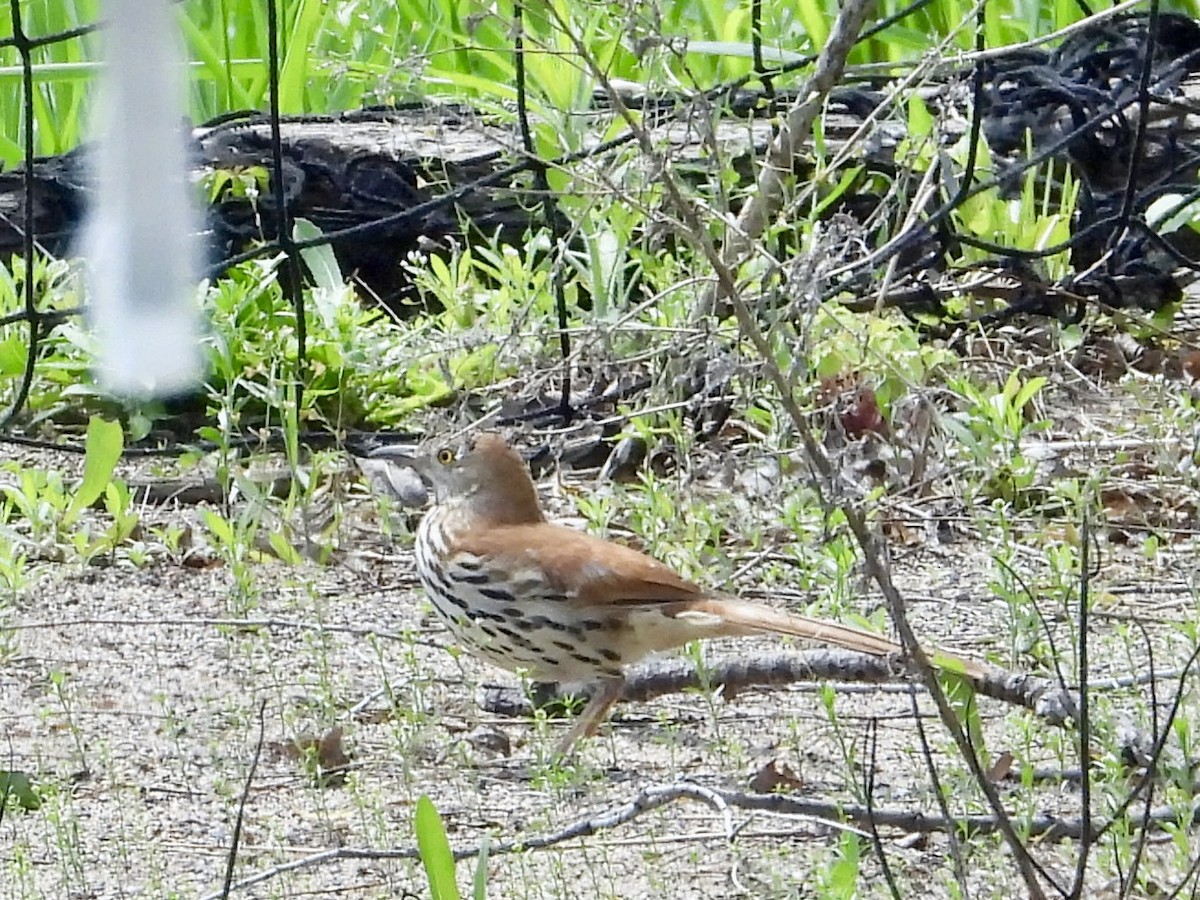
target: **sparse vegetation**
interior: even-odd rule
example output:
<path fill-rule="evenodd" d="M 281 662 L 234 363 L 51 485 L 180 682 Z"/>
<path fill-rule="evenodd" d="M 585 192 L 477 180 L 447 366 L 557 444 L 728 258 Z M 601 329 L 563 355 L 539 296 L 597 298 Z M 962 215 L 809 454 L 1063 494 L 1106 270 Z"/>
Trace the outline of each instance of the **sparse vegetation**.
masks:
<path fill-rule="evenodd" d="M 113 401 L 91 382 L 92 339 L 84 320 L 69 314 L 41 325 L 33 383 L 13 430 L 85 452 L 16 449 L 0 466 L 0 701 L 8 740 L 0 751 L 0 881 L 8 896 L 216 896 L 244 802 L 234 885 L 262 874 L 271 895 L 459 896 L 453 852 L 475 848 L 473 896 L 757 895 L 1010 897 L 1028 889 L 984 793 L 998 791 L 1020 840 L 1067 896 L 1170 896 L 1196 890 L 1194 830 L 1197 452 L 1193 300 L 1153 312 L 1093 307 L 1076 323 L 1041 315 L 943 333 L 942 319 L 992 313 L 1004 303 L 962 290 L 914 316 L 823 296 L 842 265 L 891 238 L 928 197 L 902 173 L 966 166 L 968 132 L 899 82 L 928 76 L 938 41 L 946 55 L 974 47 L 972 6 L 938 0 L 857 45 L 849 61 L 884 97 L 881 115 L 905 126 L 891 174 L 846 163 L 819 119 L 810 170 L 731 274 L 761 343 L 732 309 L 696 317 L 723 261 L 705 250 L 720 246 L 756 188 L 714 142 L 709 169 L 680 173 L 636 140 L 595 166 L 556 166 L 546 174 L 571 234 L 560 244 L 542 230 L 517 248 L 487 236 L 408 257 L 417 314 L 397 317 L 349 289 L 330 252 L 309 251 L 302 367 L 297 314 L 280 288 L 278 259 L 241 263 L 199 291 L 208 321 L 208 380 L 194 395 L 168 404 Z M 1087 731 L 944 681 L 951 709 L 988 773 L 981 785 L 924 695 L 829 683 L 722 695 L 706 680 L 715 659 L 781 649 L 763 640 L 688 649 L 703 689 L 627 707 L 573 762 L 549 754 L 563 724 L 545 711 L 511 722 L 480 711 L 475 699 L 497 672 L 446 645 L 411 574 L 409 513 L 371 497 L 340 451 L 311 447 L 313 435 L 459 428 L 500 410 L 530 443 L 607 433 L 641 441 L 647 458 L 615 481 L 565 469 L 541 481 L 552 509 L 642 547 L 703 584 L 884 630 L 892 619 L 870 574 L 880 560 L 895 577 L 922 640 L 1090 690 Z M 493 123 L 515 124 L 514 9 L 446 0 L 282 3 L 281 111 L 320 114 L 417 98 L 470 103 Z M 645 96 L 703 91 L 754 74 L 750 4 L 721 0 L 575 4 L 556 0 L 522 10 L 533 151 L 549 160 L 645 123 L 644 109 L 596 123 L 593 93 L 636 82 Z M 28 127 L 39 155 L 69 152 L 86 136 L 98 36 L 89 34 L 37 48 L 33 123 L 23 123 L 20 54 L 0 46 L 0 161 L 19 163 Z M 267 104 L 265 3 L 187 0 L 178 15 L 193 63 L 189 112 L 195 120 Z M 1082 189 L 1068 172 L 1054 189 L 1046 164 L 967 199 L 953 214 L 959 232 L 1000 247 L 1040 251 L 1067 241 Z M 0 265 L 0 399 L 19 396 L 30 342 L 22 289 L 33 278 L 40 311 L 66 313 L 80 305 L 77 262 L 39 258 Z M 840 4 L 805 0 L 762 7 L 763 60 L 783 63 L 822 49 Z M 987 5 L 982 32 L 991 49 L 1034 39 L 1084 18 L 1077 4 L 1009 0 Z M 98 20 L 93 0 L 29 0 L 20 4 L 26 33 L 41 37 Z M 539 428 L 529 411 L 554 407 L 564 386 L 557 291 L 565 298 L 573 395 L 587 426 Z M 251 196 L 267 188 L 266 171 L 212 177 L 197 193 Z M 865 224 L 833 215 L 851 189 L 879 201 Z M 1082 784 L 1104 833 L 1086 843 L 1045 823 L 1086 824 Z M 1194 207 L 1169 194 L 1149 218 L 1194 227 Z M 183 457 L 121 457 L 168 437 L 195 444 Z M 979 817 L 914 843 L 920 816 Z M 887 545 L 874 560 L 854 532 L 856 509 Z M 1066 249 L 1028 265 L 1058 279 L 1074 265 Z M 988 265 L 995 253 L 967 244 L 952 252 L 964 269 Z M 745 799 L 765 769 L 770 792 L 813 809 Z M 855 809 L 896 814 L 873 833 Z M 982 183 L 998 166 L 985 151 L 975 162 Z M 796 89 L 803 73 L 774 75 L 776 89 Z M 805 439 L 832 463 L 824 479 Z M 150 501 L 146 482 L 177 488 Z M 177 499 L 197 483 L 203 499 Z"/>

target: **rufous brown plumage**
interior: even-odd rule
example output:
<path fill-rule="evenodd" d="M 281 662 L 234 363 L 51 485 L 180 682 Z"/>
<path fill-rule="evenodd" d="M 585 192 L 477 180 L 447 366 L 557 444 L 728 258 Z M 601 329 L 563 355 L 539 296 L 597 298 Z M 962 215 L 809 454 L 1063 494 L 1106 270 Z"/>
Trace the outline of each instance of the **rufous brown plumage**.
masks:
<path fill-rule="evenodd" d="M 676 648 L 692 640 L 770 632 L 794 636 L 875 656 L 901 654 L 901 646 L 877 634 L 833 622 L 786 613 L 755 603 L 719 596 L 686 579 L 662 563 L 636 550 L 546 521 L 525 462 L 497 435 L 484 433 L 458 450 L 446 447 L 416 457 L 389 447 L 375 451 L 371 456 L 414 468 L 433 489 L 433 505 L 418 529 L 415 552 L 418 575 L 435 608 L 457 639 L 474 653 L 509 670 L 524 670 L 537 681 L 591 682 L 598 686 L 575 727 L 559 745 L 565 753 L 578 738 L 592 733 L 622 693 L 625 667 L 655 652 Z M 979 674 L 973 663 L 957 660 L 968 674 Z"/>

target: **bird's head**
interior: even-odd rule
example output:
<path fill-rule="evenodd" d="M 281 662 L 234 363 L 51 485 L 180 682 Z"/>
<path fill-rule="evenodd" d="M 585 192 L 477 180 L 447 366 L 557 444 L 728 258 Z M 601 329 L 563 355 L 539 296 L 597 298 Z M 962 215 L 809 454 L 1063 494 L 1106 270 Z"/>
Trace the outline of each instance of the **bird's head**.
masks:
<path fill-rule="evenodd" d="M 544 520 L 527 466 L 520 456 L 496 433 L 483 433 L 461 442 L 424 445 L 416 449 L 399 445 L 383 446 L 372 451 L 368 458 L 386 461 L 390 466 L 411 469 L 432 492 L 435 506 L 460 507 L 473 517 L 484 519 L 494 524 L 530 524 Z"/>

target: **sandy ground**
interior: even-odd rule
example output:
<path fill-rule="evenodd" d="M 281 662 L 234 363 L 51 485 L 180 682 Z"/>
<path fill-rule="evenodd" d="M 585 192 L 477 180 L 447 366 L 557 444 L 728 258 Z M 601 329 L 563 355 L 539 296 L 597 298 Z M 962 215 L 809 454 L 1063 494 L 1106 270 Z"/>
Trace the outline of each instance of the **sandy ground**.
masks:
<path fill-rule="evenodd" d="M 238 897 L 427 897 L 429 888 L 412 854 L 414 801 L 426 793 L 440 810 L 455 849 L 492 843 L 486 874 L 492 897 L 849 897 L 859 871 L 858 896 L 885 896 L 879 861 L 855 829 L 812 819 L 704 803 L 703 788 L 743 792 L 768 763 L 786 772 L 782 788 L 801 798 L 832 803 L 861 803 L 867 768 L 874 772 L 873 802 L 881 809 L 937 814 L 909 695 L 897 690 L 803 686 L 742 692 L 730 702 L 694 692 L 620 707 L 609 727 L 568 766 L 551 765 L 549 753 L 564 723 L 500 718 L 479 709 L 480 686 L 514 679 L 451 650 L 413 578 L 408 537 L 383 538 L 374 502 L 357 489 L 345 496 L 337 563 L 290 566 L 262 555 L 236 565 L 197 538 L 190 557 L 157 549 L 152 530 L 172 525 L 203 533 L 199 507 L 166 505 L 141 510 L 149 560 L 139 567 L 121 555 L 89 565 L 30 557 L 28 587 L 0 601 L 0 622 L 11 625 L 0 675 L 0 712 L 8 769 L 29 773 L 43 798 L 38 811 L 7 810 L 0 825 L 0 898 L 196 897 L 220 894 L 240 805 L 245 814 L 233 876 Z M 892 564 L 923 636 L 958 650 L 1012 661 L 1014 609 L 992 590 L 998 529 L 985 536 L 962 521 L 938 539 L 892 544 Z M 1175 668 L 1191 645 L 1169 623 L 1194 618 L 1192 537 L 1182 536 L 1148 562 L 1139 544 L 1109 541 L 1104 535 L 1095 589 L 1108 592 L 1093 649 L 1098 677 L 1142 674 L 1145 651 L 1127 624 L 1138 617 L 1154 630 L 1159 669 Z M 990 759 L 1008 750 L 1021 766 L 1075 766 L 1068 735 L 993 701 L 981 703 Z M 889 829 L 882 834 L 889 865 L 905 896 L 948 896 L 953 877 L 948 840 Z M 923 694 L 918 703 L 941 784 L 955 812 L 982 811 L 978 793 Z M 1013 867 L 998 838 L 977 836 L 964 850 L 974 896 L 1008 897 L 1019 893 Z M 1078 791 L 1058 780 L 1026 786 L 1009 779 L 999 784 L 1013 811 L 1078 815 Z M 1007 553 L 1039 592 L 1050 587 L 1038 562 L 1054 534 L 1013 527 Z M 295 742 L 336 729 L 347 763 L 340 777 L 317 778 Z M 1145 688 L 1107 693 L 1098 702 L 1104 725 L 1147 722 Z M 647 792 L 683 784 L 693 794 L 617 822 L 607 820 Z M 1074 863 L 1071 844 L 1037 847 L 1041 862 L 1066 880 Z M 709 646 L 710 660 L 777 647 L 766 638 Z M 1072 624 L 1050 603 L 1050 623 L 1069 664 Z M 574 826 L 584 833 L 539 849 L 514 851 L 502 845 L 563 834 Z M 853 607 L 869 615 L 879 597 L 858 577 Z M 1151 847 L 1150 864 L 1178 874 L 1169 845 Z M 1099 863 L 1093 883 L 1099 897 L 1113 869 Z M 468 892 L 474 861 L 459 864 L 459 887 Z M 34 456 L 26 463 L 60 468 L 76 461 Z M 1142 483 L 1162 494 L 1169 488 L 1162 472 Z M 559 490 L 550 489 L 553 507 L 570 511 Z M 409 858 L 367 858 L 356 851 L 377 851 Z M 873 765 L 866 738 L 877 727 Z M 753 566 L 738 583 L 755 584 Z"/>

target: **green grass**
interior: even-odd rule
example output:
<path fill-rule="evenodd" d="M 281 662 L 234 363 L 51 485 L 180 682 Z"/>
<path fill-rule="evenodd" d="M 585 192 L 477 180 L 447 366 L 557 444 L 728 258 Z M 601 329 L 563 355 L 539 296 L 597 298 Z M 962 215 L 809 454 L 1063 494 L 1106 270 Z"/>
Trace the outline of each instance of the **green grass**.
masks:
<path fill-rule="evenodd" d="M 310 0 L 280 1 L 280 110 L 292 114 L 333 112 L 366 105 L 438 96 L 488 106 L 514 100 L 513 20 L 511 8 L 469 0 L 345 0 L 336 4 Z M 585 108 L 594 87 L 563 25 L 578 38 L 609 76 L 661 87 L 708 88 L 752 72 L 749 6 L 727 0 L 674 0 L 651 7 L 602 2 L 579 4 L 559 0 L 549 6 L 529 5 L 523 20 L 533 110 L 554 122 L 563 112 Z M 266 5 L 235 0 L 190 0 L 179 6 L 179 22 L 192 67 L 187 111 L 197 122 L 231 110 L 267 107 Z M 99 41 L 95 34 L 40 47 L 34 57 L 36 151 L 44 155 L 66 152 L 86 136 L 89 83 L 97 68 Z M 939 0 L 855 49 L 851 63 L 914 61 L 933 41 L 952 33 L 960 50 L 972 47 L 970 4 Z M 820 48 L 838 5 L 831 0 L 805 0 L 797 5 L 765 4 L 762 32 L 767 53 L 810 53 Z M 1082 13 L 1074 4 L 1019 1 L 988 4 L 987 36 L 990 47 L 1025 40 L 1077 21 Z M 0 159 L 11 164 L 22 157 L 20 56 L 10 47 L 0 51 Z M 30 0 L 22 5 L 24 31 L 36 38 L 97 22 L 100 6 L 93 0 Z M 901 10 L 905 4 L 892 0 L 879 6 L 879 18 Z M 12 22 L 0 18 L 0 39 L 12 36 Z"/>
<path fill-rule="evenodd" d="M 24 615 L 48 560 L 76 571 L 179 563 L 185 538 L 202 540 L 223 577 L 210 607 L 223 614 L 334 619 L 338 605 L 311 587 L 309 562 L 322 564 L 367 540 L 322 493 L 342 477 L 338 457 L 307 452 L 301 431 L 451 426 L 558 385 L 556 277 L 565 278 L 577 390 L 625 375 L 658 377 L 693 347 L 710 350 L 711 375 L 732 395 L 733 415 L 714 440 L 695 433 L 705 402 L 678 399 L 670 379 L 603 409 L 625 433 L 640 436 L 669 463 L 620 486 L 568 483 L 557 501 L 602 533 L 629 527 L 653 554 L 716 589 L 778 591 L 788 605 L 883 627 L 885 610 L 868 602 L 861 556 L 839 504 L 865 509 L 902 564 L 927 551 L 938 585 L 962 573 L 961 602 L 997 610 L 998 629 L 978 639 L 995 660 L 1048 670 L 1056 658 L 1070 670 L 1080 561 L 1071 530 L 1086 511 L 1104 518 L 1104 486 L 1148 468 L 1147 487 L 1186 512 L 1195 481 L 1190 451 L 1056 468 L 1029 450 L 1045 438 L 1074 435 L 1080 407 L 1100 391 L 1070 368 L 1088 333 L 1050 323 L 1033 350 L 1017 334 L 932 341 L 922 325 L 886 311 L 853 314 L 835 302 L 813 309 L 805 279 L 837 251 L 819 214 L 860 176 L 818 154 L 814 194 L 791 204 L 738 276 L 765 329 L 770 353 L 761 359 L 727 318 L 697 330 L 687 317 L 712 269 L 693 236 L 679 233 L 658 172 L 630 148 L 592 182 L 573 172 L 552 173 L 578 240 L 560 255 L 538 234 L 520 248 L 481 243 L 410 263 L 418 292 L 441 312 L 398 323 L 349 293 L 333 268 L 307 294 L 304 404 L 296 408 L 297 322 L 270 263 L 246 263 L 206 289 L 208 381 L 190 402 L 214 451 L 201 461 L 241 499 L 154 523 L 113 473 L 114 450 L 184 421 L 177 408 L 114 402 L 92 386 L 87 327 L 72 319 L 46 334 L 23 427 L 34 434 L 81 439 L 92 414 L 121 425 L 96 426 L 82 476 L 6 462 L 0 472 L 0 662 L 21 657 L 23 634 L 4 628 Z M 512 7 L 449 0 L 323 3 L 301 0 L 283 5 L 283 111 L 322 113 L 415 97 L 464 101 L 510 121 L 514 96 Z M 675 0 L 658 6 L 557 2 L 533 6 L 524 20 L 537 149 L 548 157 L 582 145 L 589 132 L 571 113 L 589 106 L 593 82 L 562 21 L 608 74 L 663 89 L 706 87 L 749 73 L 749 5 Z M 359 837 L 396 844 L 403 825 L 388 788 L 407 803 L 427 790 L 439 743 L 461 741 L 442 721 L 444 691 L 468 709 L 462 672 L 432 673 L 436 652 L 411 616 L 399 641 L 373 643 L 366 656 L 395 709 L 375 757 L 348 778 Z M 192 67 L 188 112 L 198 120 L 232 109 L 266 105 L 264 4 L 227 0 L 179 7 Z M 222 645 L 237 671 L 259 673 L 286 729 L 345 713 L 344 661 L 322 634 L 296 643 L 310 667 L 299 677 L 260 633 L 227 628 Z M 755 745 L 723 703 L 707 694 L 693 726 L 674 706 L 656 710 L 662 729 L 645 740 L 664 754 L 655 775 L 731 779 L 757 765 Z M 62 153 L 83 139 L 97 43 L 93 36 L 38 51 L 35 131 L 38 153 Z M 958 229 L 1006 246 L 1049 247 L 1065 237 L 1077 185 L 1055 197 L 1028 176 L 1016 200 L 988 191 L 955 212 Z M 803 757 L 817 736 L 834 747 L 835 772 L 803 776 L 853 799 L 865 757 L 859 711 L 829 687 L 815 722 L 763 717 Z M 622 761 L 615 736 L 589 751 L 601 764 L 573 769 L 543 764 L 558 727 L 542 721 L 522 732 L 541 804 L 531 820 L 550 829 L 556 807 L 580 807 Z M 1022 765 L 1075 763 L 1075 740 L 1018 711 L 980 710 L 960 701 L 957 713 L 994 755 L 1009 750 Z M 913 63 L 945 35 L 961 50 L 973 46 L 969 4 L 942 0 L 856 49 L 852 62 Z M 88 889 L 75 800 L 63 775 L 19 761 L 45 808 L 62 891 Z M 1198 403 L 1184 385 L 1130 379 L 1131 426 L 1173 449 L 1195 430 Z M 1129 689 L 1097 703 L 1096 809 L 1111 810 L 1130 789 L 1113 726 L 1127 716 L 1146 729 L 1152 715 L 1144 696 Z M 43 701 L 68 742 L 68 764 L 108 767 L 108 747 L 86 743 L 91 715 L 79 677 L 65 667 L 46 672 Z M 825 898 L 863 894 L 873 855 L 859 836 L 844 832 L 798 865 L 821 865 L 812 888 Z M 770 4 L 764 11 L 766 46 L 780 54 L 809 52 L 823 41 L 835 3 Z M 1081 12 L 1071 3 L 990 3 L 985 24 L 989 45 L 1025 40 L 1072 22 Z M 746 187 L 716 163 L 719 176 L 682 188 L 715 238 Z M 21 157 L 19 60 L 5 48 L 0 63 L 0 155 L 9 165 Z M 962 164 L 966 148 L 939 146 L 929 109 L 915 101 L 896 115 L 910 127 L 901 162 L 930 165 L 936 151 Z M 1185 536 L 1168 522 L 1135 532 L 1136 552 L 1166 577 L 1187 558 Z M 842 380 L 872 389 L 889 438 L 848 440 Z M 34 0 L 23 5 L 30 33 L 43 34 L 95 20 L 97 3 Z M 153 703 L 176 756 L 171 778 L 187 784 L 192 722 L 164 687 Z M 66 263 L 38 261 L 32 267 L 43 310 L 76 306 L 78 289 Z M 932 739 L 945 793 L 959 808 L 979 808 L 978 789 L 940 734 Z M 445 897 L 456 891 L 437 814 L 424 806 L 415 827 Z M 0 330 L 0 398 L 11 399 L 22 376 L 27 333 L 16 325 Z M 1105 631 L 1105 674 L 1137 672 L 1145 649 L 1133 629 Z M 814 434 L 839 465 L 835 490 L 818 489 L 796 447 L 803 432 Z M 585 864 L 561 860 L 544 886 L 527 870 L 533 854 L 510 863 L 529 890 L 568 893 Z M 256 488 L 245 471 L 268 458 L 298 475 L 291 494 L 277 499 Z M 460 746 L 445 777 L 468 797 L 491 783 Z M 20 843 L 5 866 L 22 896 L 36 895 L 32 844 Z M 1005 788 L 1017 817 L 1037 815 L 1045 798 L 1026 773 Z M 1097 333 L 1119 326 L 1148 338 L 1173 325 L 1169 316 L 1139 322 L 1124 315 L 1087 321 Z M 24 264 L 0 268 L 0 316 L 21 309 Z M 1098 878 L 1130 866 L 1129 836 L 1092 858 Z M 903 215 L 909 187 L 877 171 L 862 178 Z M 1188 867 L 1191 835 L 1180 829 L 1159 860 L 1179 875 Z M 756 493 L 736 478 L 765 458 L 779 462 L 768 488 Z M 993 554 L 980 569 L 958 573 L 955 546 L 968 540 Z M 781 390 L 763 375 L 768 362 L 785 372 L 803 419 L 790 421 Z M 287 440 L 273 458 L 238 441 L 271 430 Z M 499 826 L 457 816 L 456 846 Z M 1187 717 L 1171 731 L 1172 747 L 1185 756 L 1196 752 Z M 282 565 L 298 599 L 282 605 L 268 573 Z M 1001 866 L 993 839 L 968 844 L 974 859 Z M 1181 772 L 1170 772 L 1163 802 L 1187 803 Z M 243 789 L 230 762 L 215 789 L 234 800 Z M 1194 638 L 1195 617 L 1186 612 L 1166 643 Z M 695 730 L 719 750 L 699 765 Z M 1042 263 L 1052 278 L 1070 270 L 1062 254 Z M 332 819 L 337 799 L 319 795 L 311 805 Z M 250 733 L 242 708 L 223 736 Z M 211 760 L 241 758 L 212 737 Z M 951 313 L 980 312 L 969 300 L 950 300 Z M 968 248 L 955 263 L 972 264 L 988 256 Z M 291 689 L 304 694 L 304 704 L 283 710 Z M 911 550 L 898 523 L 923 536 Z M 957 615 L 954 602 L 924 616 Z M 401 591 L 387 583 L 386 611 Z M 1052 650 L 1043 620 L 1059 629 Z"/>

